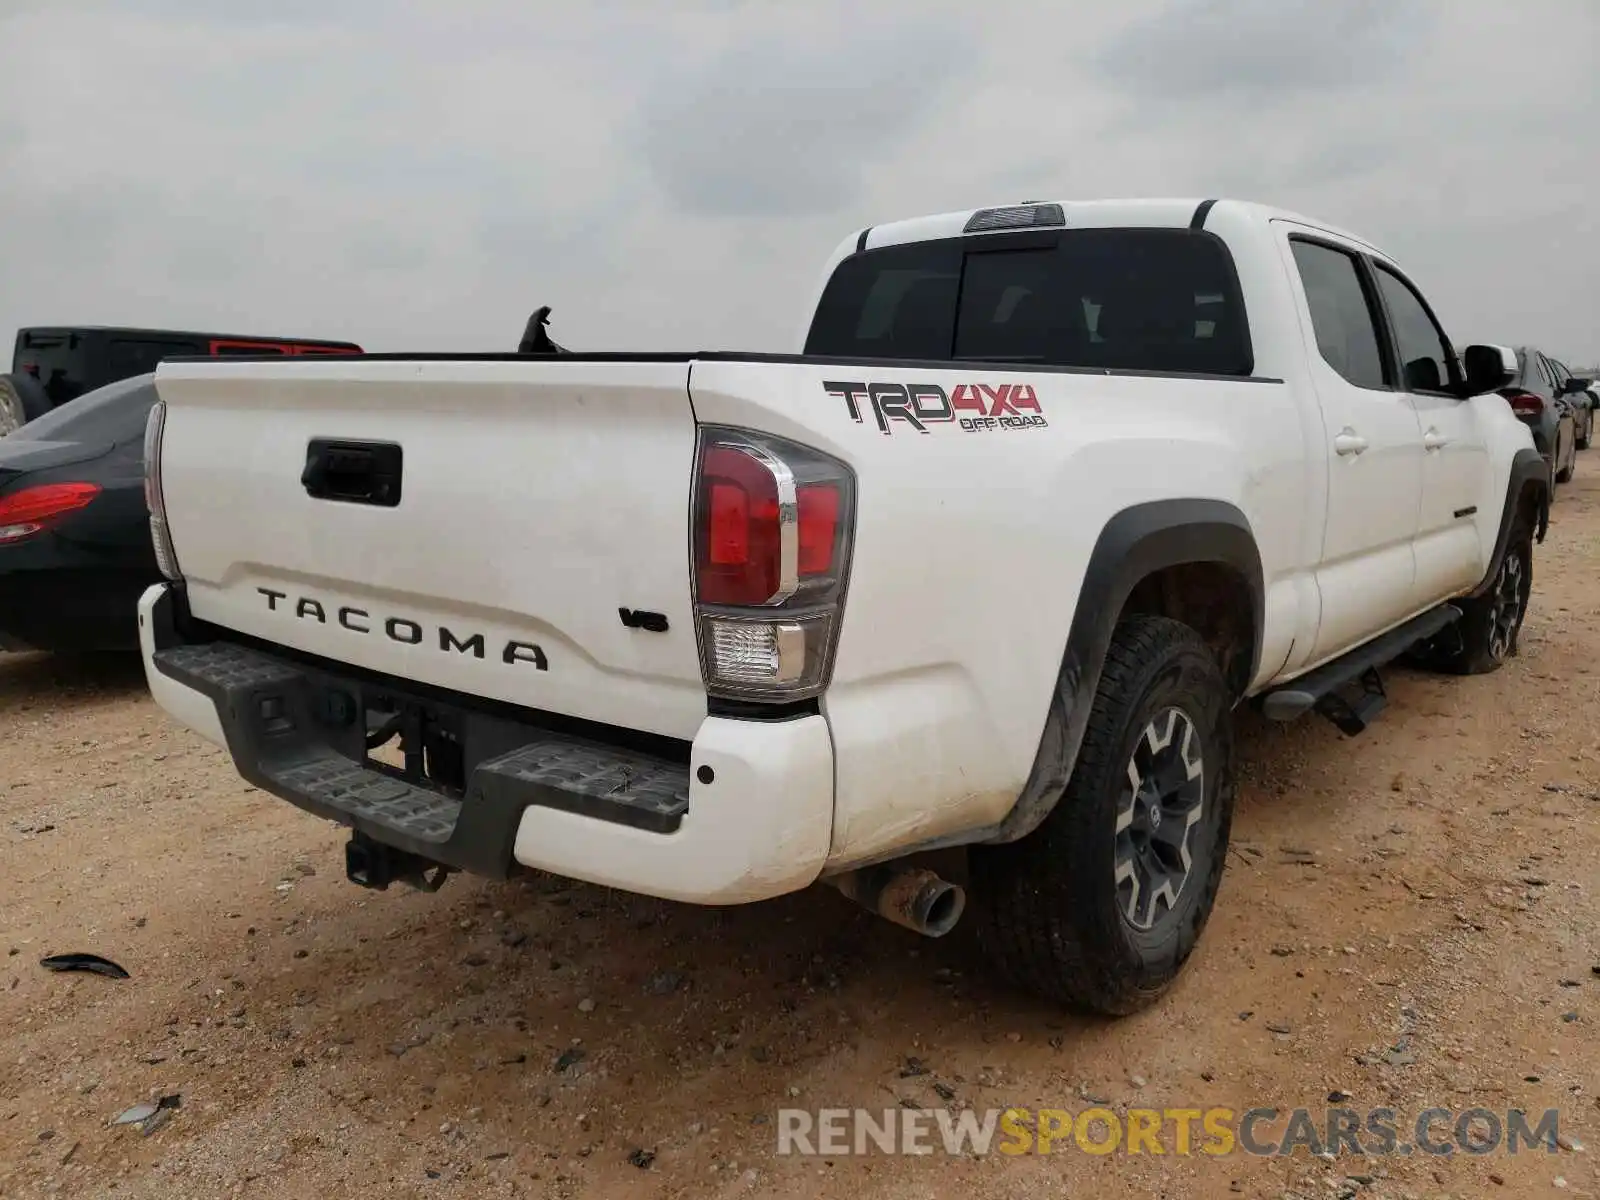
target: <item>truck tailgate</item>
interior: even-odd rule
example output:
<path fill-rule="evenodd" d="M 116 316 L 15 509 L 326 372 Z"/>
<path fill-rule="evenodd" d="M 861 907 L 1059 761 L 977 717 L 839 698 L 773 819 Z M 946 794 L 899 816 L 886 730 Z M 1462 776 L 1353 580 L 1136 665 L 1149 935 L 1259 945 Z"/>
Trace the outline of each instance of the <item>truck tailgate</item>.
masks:
<path fill-rule="evenodd" d="M 175 552 L 196 618 L 328 659 L 503 702 L 690 739 L 707 711 L 692 616 L 688 529 L 695 429 L 684 361 L 341 360 L 330 358 L 278 363 L 175 363 L 162 366 L 156 384 L 167 409 L 161 457 L 162 484 Z M 332 491 L 350 492 L 344 472 L 377 442 L 398 445 L 400 489 L 395 505 L 312 495 L 330 488 L 302 481 L 310 459 L 333 464 Z M 620 611 L 660 614 L 643 629 Z M 330 441 L 332 460 L 312 447 Z"/>

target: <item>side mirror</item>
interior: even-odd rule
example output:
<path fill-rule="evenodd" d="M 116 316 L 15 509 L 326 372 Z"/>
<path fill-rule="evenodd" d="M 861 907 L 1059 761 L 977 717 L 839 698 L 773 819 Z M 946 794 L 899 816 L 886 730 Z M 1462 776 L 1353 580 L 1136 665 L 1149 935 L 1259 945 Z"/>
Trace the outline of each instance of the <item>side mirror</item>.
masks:
<path fill-rule="evenodd" d="M 1509 347 L 1489 344 L 1476 344 L 1467 347 L 1462 356 L 1465 391 L 1467 395 L 1477 395 L 1498 390 L 1508 385 L 1519 374 L 1515 350 Z"/>
<path fill-rule="evenodd" d="M 1574 377 L 1570 377 L 1563 383 L 1562 394 L 1580 394 L 1587 390 L 1590 381 Z"/>

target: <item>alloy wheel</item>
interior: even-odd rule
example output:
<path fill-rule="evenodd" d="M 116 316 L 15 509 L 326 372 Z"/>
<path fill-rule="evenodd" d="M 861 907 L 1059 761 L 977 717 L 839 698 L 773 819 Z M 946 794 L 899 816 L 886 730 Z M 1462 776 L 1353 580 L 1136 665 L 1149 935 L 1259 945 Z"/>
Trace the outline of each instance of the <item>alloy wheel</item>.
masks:
<path fill-rule="evenodd" d="M 1142 730 L 1127 767 L 1127 785 L 1118 807 L 1115 842 L 1115 881 L 1119 908 L 1130 927 L 1146 933 L 1174 911 L 1193 870 L 1192 833 L 1204 815 L 1204 766 L 1201 735 L 1190 717 L 1179 708 L 1168 708 L 1151 719 Z"/>
<path fill-rule="evenodd" d="M 1508 656 L 1520 622 L 1523 610 L 1524 566 L 1522 556 L 1515 552 L 1507 552 L 1502 560 L 1492 590 L 1492 602 L 1488 633 L 1489 639 L 1488 651 L 1491 658 L 1498 663 Z"/>

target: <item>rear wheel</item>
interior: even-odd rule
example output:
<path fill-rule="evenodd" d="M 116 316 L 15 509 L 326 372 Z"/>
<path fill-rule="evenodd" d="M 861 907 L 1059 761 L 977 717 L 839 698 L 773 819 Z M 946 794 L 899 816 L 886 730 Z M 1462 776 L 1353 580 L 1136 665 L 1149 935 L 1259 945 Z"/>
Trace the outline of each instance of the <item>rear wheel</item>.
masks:
<path fill-rule="evenodd" d="M 48 396 L 40 384 L 29 375 L 14 373 L 0 375 L 0 437 L 48 411 L 51 407 Z"/>
<path fill-rule="evenodd" d="M 1231 697 L 1213 654 L 1194 629 L 1168 618 L 1139 615 L 1118 623 L 1082 742 L 1066 791 L 1040 827 L 1015 843 L 972 847 L 971 870 L 984 948 L 1005 975 L 1035 993 L 1072 1006 L 1111 1015 L 1128 1015 L 1154 1002 L 1174 981 L 1194 947 L 1213 907 L 1224 864 L 1233 803 Z"/>

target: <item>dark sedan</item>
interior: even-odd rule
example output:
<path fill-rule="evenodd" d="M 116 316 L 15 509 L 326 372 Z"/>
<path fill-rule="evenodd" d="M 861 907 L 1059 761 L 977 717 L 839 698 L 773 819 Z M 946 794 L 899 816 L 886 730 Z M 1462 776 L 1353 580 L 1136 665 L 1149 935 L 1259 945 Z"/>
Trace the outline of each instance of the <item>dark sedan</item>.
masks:
<path fill-rule="evenodd" d="M 1572 477 L 1576 462 L 1576 419 L 1569 396 L 1575 383 L 1545 355 L 1534 347 L 1519 347 L 1516 351 L 1518 375 L 1501 391 L 1515 414 L 1531 429 L 1536 447 L 1551 469 L 1553 483 L 1567 483 Z"/>
<path fill-rule="evenodd" d="M 134 649 L 137 645 L 137 599 L 144 589 L 161 578 L 153 552 L 142 478 L 143 441 L 147 416 L 157 394 L 148 373 L 89 392 L 0 437 L 0 649 L 75 652 Z"/>

